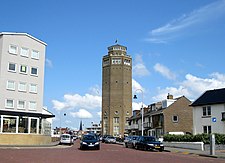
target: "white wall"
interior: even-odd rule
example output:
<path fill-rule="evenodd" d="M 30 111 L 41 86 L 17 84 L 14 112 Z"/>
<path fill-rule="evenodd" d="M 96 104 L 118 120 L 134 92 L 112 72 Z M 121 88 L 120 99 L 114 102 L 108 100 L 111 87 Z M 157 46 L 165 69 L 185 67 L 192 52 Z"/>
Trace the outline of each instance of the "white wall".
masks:
<path fill-rule="evenodd" d="M 203 117 L 203 111 L 202 106 L 194 107 L 193 110 L 193 131 L 194 135 L 203 133 L 203 126 L 212 126 L 212 132 L 215 133 L 219 133 L 224 134 L 225 132 L 225 122 L 220 120 L 222 119 L 222 112 L 225 112 L 225 104 L 217 104 L 215 105 L 210 105 L 211 107 L 211 116 L 209 117 Z M 216 118 L 216 122 L 212 122 L 212 118 Z"/>

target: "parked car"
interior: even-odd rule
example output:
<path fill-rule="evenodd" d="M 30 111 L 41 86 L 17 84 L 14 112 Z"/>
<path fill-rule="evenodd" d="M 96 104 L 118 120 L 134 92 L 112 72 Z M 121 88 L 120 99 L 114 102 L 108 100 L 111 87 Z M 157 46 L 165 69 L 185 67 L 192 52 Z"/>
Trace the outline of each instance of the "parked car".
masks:
<path fill-rule="evenodd" d="M 139 136 L 130 136 L 130 138 L 128 142 L 127 142 L 125 147 L 127 147 L 134 148 L 136 143 Z"/>
<path fill-rule="evenodd" d="M 102 138 L 101 138 L 103 143 L 104 143 L 106 138 L 109 136 L 112 136 L 110 135 L 103 135 Z"/>
<path fill-rule="evenodd" d="M 83 135 L 80 141 L 80 148 L 81 150 L 86 149 L 95 149 L 100 150 L 100 141 L 97 135 L 93 134 L 85 134 L 87 135 Z"/>
<path fill-rule="evenodd" d="M 159 150 L 160 152 L 164 150 L 164 146 L 160 141 L 156 141 L 156 138 L 152 136 L 140 136 L 140 138 L 139 136 L 135 145 L 135 149 L 151 150 L 156 149 L 154 150 Z"/>
<path fill-rule="evenodd" d="M 73 136 L 72 136 L 69 134 L 62 134 L 60 138 L 60 143 L 58 144 L 67 144 L 72 145 L 74 143 L 73 140 Z"/>
<path fill-rule="evenodd" d="M 105 143 L 116 143 L 116 138 L 112 136 L 107 136 L 105 139 Z"/>
<path fill-rule="evenodd" d="M 128 147 L 127 144 L 128 142 L 131 138 L 131 136 L 128 136 L 124 138 L 124 147 L 128 148 L 126 147 Z"/>

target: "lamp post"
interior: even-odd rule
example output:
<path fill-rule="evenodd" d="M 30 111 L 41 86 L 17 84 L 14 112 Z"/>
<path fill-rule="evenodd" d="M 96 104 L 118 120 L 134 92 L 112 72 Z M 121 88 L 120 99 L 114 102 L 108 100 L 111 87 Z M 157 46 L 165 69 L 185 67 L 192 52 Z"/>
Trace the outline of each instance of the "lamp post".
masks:
<path fill-rule="evenodd" d="M 141 116 L 142 120 L 141 118 L 141 125 L 142 137 L 144 135 L 143 130 L 144 132 L 143 127 L 143 120 L 144 116 L 143 109 L 143 90 L 142 89 L 138 89 L 134 92 L 141 91 L 142 95 L 141 109 L 142 118 Z M 132 98 L 137 99 L 137 95 L 133 95 L 135 96 Z"/>
<path fill-rule="evenodd" d="M 62 133 L 61 132 L 61 127 L 62 129 L 61 124 L 61 110 L 60 113 L 60 137 Z M 66 113 L 62 114 L 65 116 L 66 116 Z"/>

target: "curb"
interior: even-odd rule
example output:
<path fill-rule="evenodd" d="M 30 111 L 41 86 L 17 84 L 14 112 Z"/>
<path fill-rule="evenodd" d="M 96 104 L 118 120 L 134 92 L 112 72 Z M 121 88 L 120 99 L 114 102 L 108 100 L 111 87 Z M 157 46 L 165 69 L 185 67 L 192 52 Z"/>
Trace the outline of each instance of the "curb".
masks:
<path fill-rule="evenodd" d="M 33 145 L 0 145 L 0 147 L 50 147 L 59 145 L 59 142 L 52 142 L 54 143 L 47 144 Z"/>

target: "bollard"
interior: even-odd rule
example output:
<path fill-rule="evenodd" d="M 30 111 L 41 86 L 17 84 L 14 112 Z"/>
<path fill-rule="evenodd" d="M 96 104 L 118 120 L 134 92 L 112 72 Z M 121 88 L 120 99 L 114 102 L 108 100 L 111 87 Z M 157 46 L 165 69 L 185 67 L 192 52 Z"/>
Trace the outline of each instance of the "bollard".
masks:
<path fill-rule="evenodd" d="M 215 155 L 215 134 L 211 134 L 210 137 L 210 155 Z"/>

